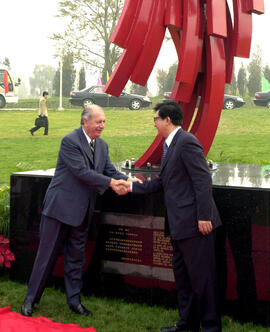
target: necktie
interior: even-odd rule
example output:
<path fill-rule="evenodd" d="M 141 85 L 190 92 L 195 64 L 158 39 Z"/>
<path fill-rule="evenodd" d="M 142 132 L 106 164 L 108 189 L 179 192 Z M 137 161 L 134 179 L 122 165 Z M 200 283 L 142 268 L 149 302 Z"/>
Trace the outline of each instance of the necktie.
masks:
<path fill-rule="evenodd" d="M 90 144 L 90 148 L 92 155 L 94 161 L 94 141 L 91 141 Z"/>
<path fill-rule="evenodd" d="M 163 164 L 165 159 L 168 148 L 167 144 L 166 143 L 165 141 L 163 145 L 163 150 L 161 162 Z"/>

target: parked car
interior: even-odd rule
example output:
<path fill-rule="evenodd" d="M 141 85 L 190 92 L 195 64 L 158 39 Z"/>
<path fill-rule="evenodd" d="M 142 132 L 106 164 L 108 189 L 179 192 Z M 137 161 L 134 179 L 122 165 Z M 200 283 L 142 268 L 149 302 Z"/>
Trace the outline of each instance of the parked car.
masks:
<path fill-rule="evenodd" d="M 245 102 L 242 97 L 230 95 L 224 94 L 223 105 L 223 109 L 231 109 L 238 108 L 242 107 L 245 103 Z"/>
<path fill-rule="evenodd" d="M 238 108 L 244 105 L 245 103 L 245 102 L 241 97 L 224 94 L 223 105 L 223 109 L 231 109 Z M 163 101 L 165 101 L 170 100 L 171 92 L 165 92 Z M 198 108 L 200 100 L 200 95 L 198 98 L 197 105 Z"/>
<path fill-rule="evenodd" d="M 256 92 L 255 95 L 255 99 L 253 101 L 255 105 L 260 106 L 264 106 L 268 108 L 270 108 L 270 89 L 269 91 L 261 92 Z"/>
<path fill-rule="evenodd" d="M 108 94 L 104 92 L 104 86 L 92 86 L 92 87 L 70 93 L 70 98 L 69 100 L 72 105 L 86 106 L 88 105 L 95 104 L 99 105 L 103 107 L 128 107 L 132 110 L 138 110 L 142 107 L 148 107 L 151 103 L 150 99 L 146 96 L 137 95 L 133 94 L 129 94 L 123 91 L 119 97 L 115 97 Z"/>

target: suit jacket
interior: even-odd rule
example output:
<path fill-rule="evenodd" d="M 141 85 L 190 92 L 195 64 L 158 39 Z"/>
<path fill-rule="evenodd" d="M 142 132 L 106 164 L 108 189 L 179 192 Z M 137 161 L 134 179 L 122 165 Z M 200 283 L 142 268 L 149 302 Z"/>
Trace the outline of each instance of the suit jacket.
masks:
<path fill-rule="evenodd" d="M 167 218 L 170 234 L 173 240 L 177 240 L 200 235 L 198 227 L 198 220 L 211 220 L 214 229 L 221 224 L 220 218 L 212 196 L 212 181 L 210 171 L 204 156 L 202 147 L 196 138 L 191 134 L 181 129 L 179 129 L 175 135 L 169 147 L 164 161 L 161 166 L 159 177 L 149 181 L 145 181 L 143 184 L 133 183 L 133 193 L 149 193 L 164 190 L 165 203 L 167 211 Z"/>
<path fill-rule="evenodd" d="M 39 107 L 39 116 L 45 117 L 44 116 L 48 117 L 47 102 L 46 98 L 42 97 L 40 98 Z"/>
<path fill-rule="evenodd" d="M 110 161 L 108 150 L 108 145 L 100 138 L 95 139 L 95 151 L 94 162 L 89 145 L 81 127 L 66 135 L 62 140 L 56 167 L 55 174 L 50 184 L 46 193 L 43 205 L 42 214 L 58 220 L 66 224 L 74 226 L 79 226 L 83 221 L 88 209 L 90 221 L 93 212 L 97 193 L 102 194 L 108 187 L 112 178 L 119 179 L 127 179 L 127 176 L 117 171 Z"/>

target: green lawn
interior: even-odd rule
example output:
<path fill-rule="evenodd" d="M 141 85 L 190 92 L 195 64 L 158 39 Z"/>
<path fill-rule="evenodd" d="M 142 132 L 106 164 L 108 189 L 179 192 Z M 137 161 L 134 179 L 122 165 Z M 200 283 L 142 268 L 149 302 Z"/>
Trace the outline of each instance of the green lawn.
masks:
<path fill-rule="evenodd" d="M 11 172 L 35 169 L 45 169 L 55 167 L 60 141 L 65 134 L 78 127 L 80 122 L 80 109 L 60 111 L 49 110 L 49 137 L 44 137 L 42 128 L 32 137 L 28 131 L 32 127 L 37 111 L 0 111 L 0 185 L 8 184 Z M 266 108 L 243 108 L 233 110 L 223 110 L 216 136 L 211 149 L 207 157 L 215 161 L 270 164 L 270 111 Z M 153 113 L 149 108 L 138 111 L 132 111 L 124 109 L 105 109 L 107 121 L 102 137 L 108 142 L 112 161 L 119 161 L 132 158 L 139 158 L 153 140 L 156 134 L 156 130 L 153 125 Z"/>
<path fill-rule="evenodd" d="M 174 324 L 179 318 L 177 310 L 167 308 L 158 306 L 149 306 L 145 304 L 129 303 L 120 299 L 113 299 L 97 297 L 82 296 L 82 303 L 93 312 L 93 317 L 81 317 L 70 311 L 66 303 L 65 294 L 58 290 L 48 287 L 45 291 L 40 304 L 36 306 L 36 311 L 33 317 L 44 316 L 54 321 L 68 323 L 78 324 L 82 327 L 94 326 L 97 332 L 158 332 L 162 326 L 169 326 Z M 26 285 L 15 282 L 9 281 L 7 275 L 0 277 L 0 307 L 10 306 L 13 311 L 20 312 L 20 307 L 26 292 Z M 222 316 L 222 332 L 269 332 L 269 328 L 256 325 L 251 323 L 241 324 L 234 321 L 229 316 Z"/>
<path fill-rule="evenodd" d="M 36 132 L 33 138 L 28 131 L 33 125 L 37 111 L 14 111 L 0 110 L 0 187 L 9 184 L 10 174 L 14 172 L 35 169 L 46 169 L 55 167 L 60 141 L 65 134 L 78 127 L 80 122 L 80 108 L 62 111 L 60 112 L 49 108 L 49 136 L 43 136 L 43 128 Z M 68 323 L 77 323 L 83 327 L 94 326 L 98 332 L 151 332 L 158 331 L 161 326 L 173 324 L 178 318 L 177 310 L 168 310 L 167 308 L 127 303 L 122 300 L 114 300 L 105 298 L 83 297 L 83 303 L 95 313 L 93 318 L 82 318 L 70 312 L 65 303 L 65 295 L 58 290 L 47 289 L 35 315 L 43 315 L 56 321 Z M 223 109 L 217 135 L 207 158 L 217 161 L 270 164 L 270 111 L 265 108 L 250 108 L 245 107 L 229 111 Z M 156 134 L 156 130 L 153 125 L 153 112 L 149 109 L 138 111 L 132 111 L 125 109 L 105 109 L 107 120 L 106 127 L 102 136 L 109 144 L 112 161 L 117 161 L 140 157 L 153 140 Z M 26 285 L 9 281 L 6 274 L 0 278 L 0 307 L 11 306 L 12 310 L 19 311 L 21 303 L 25 295 Z M 269 328 L 247 324 L 242 325 L 223 315 L 223 331 L 228 332 L 267 332 Z"/>
<path fill-rule="evenodd" d="M 36 132 L 34 137 L 30 135 L 29 130 L 33 125 L 36 115 L 36 111 L 10 111 L 0 110 L 0 185 L 8 184 L 11 172 L 35 169 L 45 169 L 55 167 L 60 142 L 63 136 L 74 129 L 80 127 L 80 109 L 60 111 L 49 110 L 49 136 L 43 136 L 43 128 Z M 156 132 L 152 120 L 153 114 L 151 110 L 131 111 L 124 109 L 119 110 L 106 110 L 107 122 L 103 137 L 108 143 L 110 147 L 110 154 L 113 161 L 123 160 L 133 157 L 138 158 L 149 145 L 155 136 Z"/>

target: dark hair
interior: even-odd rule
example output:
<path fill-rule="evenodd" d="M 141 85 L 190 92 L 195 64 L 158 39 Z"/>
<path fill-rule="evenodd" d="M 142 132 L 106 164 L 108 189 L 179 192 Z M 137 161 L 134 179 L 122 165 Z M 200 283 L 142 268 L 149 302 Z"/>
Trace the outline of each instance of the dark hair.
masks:
<path fill-rule="evenodd" d="M 182 125 L 183 117 L 183 111 L 179 104 L 173 101 L 167 101 L 169 102 L 158 103 L 154 108 L 154 110 L 160 112 L 158 113 L 161 118 L 164 119 L 167 117 L 169 117 L 170 118 L 172 123 L 176 126 Z"/>
<path fill-rule="evenodd" d="M 42 96 L 45 97 L 43 96 L 48 95 L 50 94 L 46 91 L 43 91 L 43 92 Z"/>

